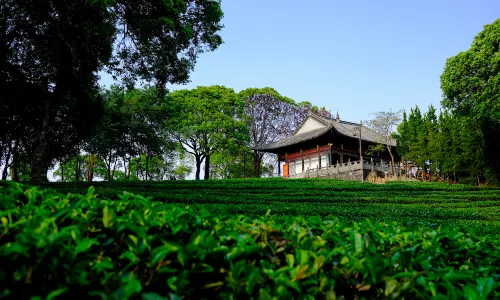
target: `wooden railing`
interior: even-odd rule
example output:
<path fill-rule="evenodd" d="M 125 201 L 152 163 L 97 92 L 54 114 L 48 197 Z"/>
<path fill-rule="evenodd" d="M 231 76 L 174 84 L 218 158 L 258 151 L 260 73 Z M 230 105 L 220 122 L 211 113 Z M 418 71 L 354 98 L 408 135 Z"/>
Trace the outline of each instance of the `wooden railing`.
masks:
<path fill-rule="evenodd" d="M 392 175 L 393 171 L 392 166 L 390 162 L 380 161 L 364 160 L 362 166 L 360 161 L 349 161 L 346 163 L 331 165 L 326 167 L 318 168 L 307 169 L 301 173 L 289 176 L 291 178 L 301 178 L 322 177 L 326 177 L 326 176 L 344 173 L 358 171 L 362 169 L 367 170 L 384 173 L 386 175 Z M 396 173 L 400 175 L 400 170 L 399 166 L 396 166 Z"/>

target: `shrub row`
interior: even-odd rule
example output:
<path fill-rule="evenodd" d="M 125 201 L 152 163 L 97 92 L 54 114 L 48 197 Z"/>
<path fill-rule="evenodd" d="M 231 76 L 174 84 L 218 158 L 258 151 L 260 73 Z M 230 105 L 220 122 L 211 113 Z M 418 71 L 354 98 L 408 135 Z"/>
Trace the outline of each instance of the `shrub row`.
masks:
<path fill-rule="evenodd" d="M 319 216 L 325 219 L 337 218 L 342 220 L 359 221 L 369 218 L 379 221 L 397 221 L 409 226 L 433 225 L 438 226 L 456 226 L 464 230 L 480 233 L 494 233 L 500 231 L 500 188 L 416 182 L 391 182 L 387 184 L 374 184 L 318 178 L 314 179 L 286 180 L 279 178 L 267 179 L 240 179 L 213 181 L 115 182 L 99 182 L 93 183 L 100 198 L 118 199 L 118 195 L 126 191 L 149 197 L 153 200 L 181 207 L 192 204 L 202 205 L 211 212 L 218 215 L 233 214 L 243 214 L 252 218 L 259 217 L 270 208 L 275 216 Z M 86 193 L 90 183 L 52 183 L 48 186 L 64 193 Z"/>
<path fill-rule="evenodd" d="M 268 213 L 256 219 L 232 215 L 214 215 L 200 207 L 181 207 L 168 205 L 126 192 L 119 195 L 117 200 L 99 199 L 91 187 L 84 195 L 68 194 L 16 184 L 5 184 L 0 190 L 0 218 L 2 225 L 0 236 L 0 297 L 15 299 L 69 297 L 132 299 L 244 299 L 248 298 L 313 299 L 395 298 L 418 299 L 477 299 L 496 298 L 500 296 L 500 236 L 464 233 L 451 227 L 439 228 L 422 227 L 411 231 L 397 222 L 379 222 L 368 220 L 357 222 L 334 220 L 327 222 L 318 217 L 274 217 Z"/>

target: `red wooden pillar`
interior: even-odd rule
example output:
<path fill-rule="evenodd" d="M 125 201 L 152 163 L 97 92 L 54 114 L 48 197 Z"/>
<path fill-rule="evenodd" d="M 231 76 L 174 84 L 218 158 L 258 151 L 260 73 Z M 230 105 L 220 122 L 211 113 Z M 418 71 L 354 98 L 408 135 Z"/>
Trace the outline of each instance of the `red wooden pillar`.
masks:
<path fill-rule="evenodd" d="M 283 176 L 286 178 L 290 177 L 289 176 L 289 162 L 287 157 L 287 153 L 285 153 L 285 163 L 283 167 Z"/>

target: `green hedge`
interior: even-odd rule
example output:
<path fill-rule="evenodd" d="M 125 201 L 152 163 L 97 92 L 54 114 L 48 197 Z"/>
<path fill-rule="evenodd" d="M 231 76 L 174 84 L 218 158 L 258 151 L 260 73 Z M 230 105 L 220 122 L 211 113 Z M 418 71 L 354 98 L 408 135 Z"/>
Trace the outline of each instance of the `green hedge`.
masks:
<path fill-rule="evenodd" d="M 233 215 L 213 215 L 201 208 L 171 206 L 129 193 L 120 194 L 117 201 L 97 198 L 92 187 L 85 195 L 65 194 L 17 184 L 4 183 L 0 190 L 0 262 L 0 298 L 23 299 L 38 297 L 45 299 L 79 297 L 126 299 L 245 299 L 249 298 L 270 299 L 353 299 L 390 298 L 483 299 L 500 297 L 500 235 L 479 236 L 461 232 L 456 229 L 423 227 L 412 231 L 395 222 L 386 223 L 367 220 L 356 222 L 333 220 L 327 223 L 318 217 L 293 217 L 277 218 L 267 214 L 257 219 Z"/>
<path fill-rule="evenodd" d="M 480 234 L 484 234 L 500 232 L 500 187 L 483 187 L 420 182 L 391 182 L 387 184 L 375 184 L 319 178 L 311 179 L 289 180 L 278 178 L 244 179 L 188 181 L 137 181 L 81 183 L 52 183 L 47 186 L 63 193 L 85 193 L 92 184 L 101 198 L 115 200 L 125 191 L 149 197 L 154 201 L 181 207 L 194 204 L 201 205 L 215 215 L 242 214 L 251 218 L 258 218 L 271 208 L 273 216 L 285 218 L 292 216 L 319 216 L 325 220 L 338 219 L 345 221 L 362 221 L 367 218 L 377 221 L 396 221 L 408 227 L 433 226 L 454 226 L 468 232 L 474 231 Z"/>

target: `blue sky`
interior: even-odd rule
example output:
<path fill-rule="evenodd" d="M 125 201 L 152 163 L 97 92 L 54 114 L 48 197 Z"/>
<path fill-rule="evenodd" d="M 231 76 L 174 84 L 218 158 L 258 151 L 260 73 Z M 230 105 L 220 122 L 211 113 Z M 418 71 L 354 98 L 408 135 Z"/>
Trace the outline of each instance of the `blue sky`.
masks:
<path fill-rule="evenodd" d="M 308 101 L 318 106 L 324 106 L 334 114 L 338 108 L 341 119 L 351 121 L 368 120 L 372 112 L 405 109 L 418 105 L 424 111 L 430 103 L 439 108 L 441 99 L 440 78 L 447 58 L 469 48 L 474 36 L 500 16 L 500 1 L 496 0 L 372 1 L 347 1 L 223 0 L 224 22 L 225 27 L 221 32 L 224 42 L 215 52 L 205 53 L 200 56 L 190 83 L 182 86 L 168 86 L 171 90 L 207 85 L 223 85 L 239 91 L 249 87 L 273 87 L 280 93 L 298 101 Z M 109 81 L 103 78 L 102 83 L 108 85 Z"/>

